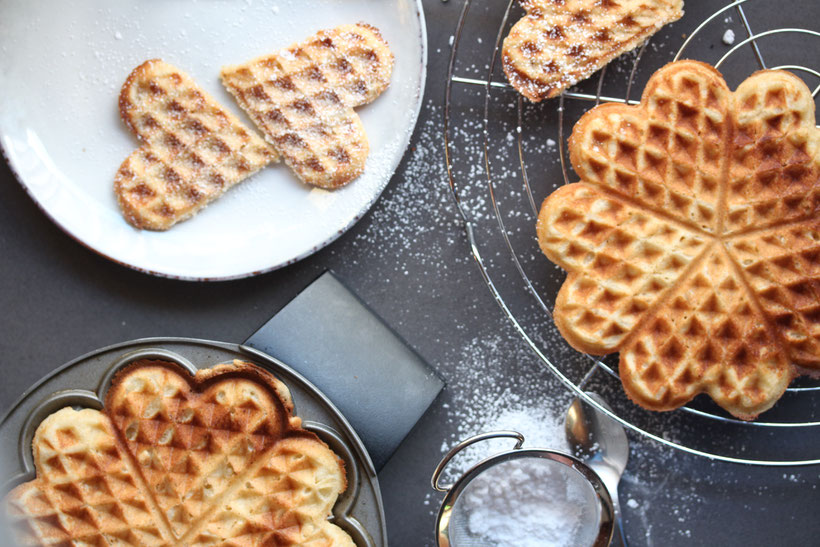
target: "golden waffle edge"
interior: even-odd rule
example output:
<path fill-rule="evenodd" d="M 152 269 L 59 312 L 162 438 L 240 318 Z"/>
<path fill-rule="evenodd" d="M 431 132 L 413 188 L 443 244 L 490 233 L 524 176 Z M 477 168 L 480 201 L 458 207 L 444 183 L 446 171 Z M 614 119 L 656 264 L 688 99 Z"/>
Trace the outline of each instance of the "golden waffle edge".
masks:
<path fill-rule="evenodd" d="M 652 76 L 638 106 L 607 104 L 592 109 L 577 122 L 569 142 L 572 164 L 582 181 L 559 188 L 543 202 L 537 225 L 539 245 L 546 256 L 570 272 L 556 299 L 554 318 L 561 334 L 575 349 L 597 355 L 620 351 L 620 376 L 628 397 L 649 410 L 672 410 L 704 391 L 731 414 L 749 420 L 774 405 L 798 370 L 820 371 L 820 132 L 815 128 L 814 103 L 808 88 L 798 77 L 783 71 L 757 71 L 732 92 L 716 69 L 695 61 L 681 61 L 665 66 Z"/>

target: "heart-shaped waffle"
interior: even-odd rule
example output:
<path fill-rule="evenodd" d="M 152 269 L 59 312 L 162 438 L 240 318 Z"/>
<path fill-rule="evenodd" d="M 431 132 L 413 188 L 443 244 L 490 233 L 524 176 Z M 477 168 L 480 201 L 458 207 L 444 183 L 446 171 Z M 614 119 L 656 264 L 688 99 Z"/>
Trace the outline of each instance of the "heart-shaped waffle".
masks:
<path fill-rule="evenodd" d="M 615 58 L 639 45 L 663 26 L 682 17 L 683 0 L 519 0 L 527 14 L 513 26 L 503 44 L 502 57 L 503 68 L 509 81 L 522 95 L 535 102 L 556 96 L 570 86 L 588 77 Z"/>
<path fill-rule="evenodd" d="M 326 520 L 339 494 L 347 487 L 342 462 L 316 435 L 300 428 L 301 420 L 291 414 L 293 409 L 288 389 L 271 375 L 248 363 L 238 362 L 201 370 L 192 378 L 176 364 L 160 361 L 140 361 L 118 373 L 108 391 L 103 411 L 63 409 L 45 419 L 38 428 L 33 443 L 37 478 L 12 489 L 7 499 L 12 526 L 25 544 L 95 544 L 113 539 L 124 545 L 353 545 L 350 536 Z"/>
<path fill-rule="evenodd" d="M 116 173 L 114 186 L 119 205 L 127 221 L 135 227 L 153 230 L 166 230 L 176 223 L 189 218 L 229 189 L 276 159 L 277 154 L 264 140 L 221 106 L 188 76 L 173 66 L 158 59 L 145 62 L 132 72 L 123 86 L 119 100 L 120 115 L 128 127 L 144 144 L 128 157 Z"/>
<path fill-rule="evenodd" d="M 569 143 L 572 164 L 582 181 L 556 189 L 542 204 L 537 226 L 539 244 L 546 256 L 570 272 L 557 297 L 553 318 L 564 338 L 578 350 L 597 355 L 620 351 L 620 376 L 627 394 L 640 405 L 653 410 L 677 409 L 702 391 L 735 416 L 749 420 L 774 405 L 800 367 L 820 370 L 820 131 L 816 130 L 812 94 L 800 78 L 784 71 L 761 71 L 746 79 L 733 94 L 715 68 L 693 61 L 679 61 L 663 67 L 649 80 L 639 106 L 605 104 L 592 109 L 577 122 Z"/>
<path fill-rule="evenodd" d="M 372 102 L 389 86 L 394 59 L 389 47 L 376 28 L 362 22 L 321 31 L 302 42 L 291 46 L 273 55 L 265 56 L 241 65 L 224 67 L 221 74 L 224 85 L 282 155 L 290 168 L 307 184 L 327 188 L 337 188 L 350 182 L 363 172 L 369 148 L 366 132 L 353 108 Z"/>

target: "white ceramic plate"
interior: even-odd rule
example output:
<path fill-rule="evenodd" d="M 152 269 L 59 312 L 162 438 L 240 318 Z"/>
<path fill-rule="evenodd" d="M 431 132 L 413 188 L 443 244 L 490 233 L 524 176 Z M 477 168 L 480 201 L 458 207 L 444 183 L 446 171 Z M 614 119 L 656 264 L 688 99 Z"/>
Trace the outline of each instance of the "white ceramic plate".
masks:
<path fill-rule="evenodd" d="M 420 0 L 75 0 L 0 0 L 0 137 L 7 159 L 25 188 L 50 218 L 77 240 L 110 259 L 139 270 L 163 276 L 197 280 L 228 279 L 249 276 L 284 266 L 307 256 L 336 239 L 368 210 L 383 190 L 402 157 L 415 124 L 423 96 L 426 62 L 426 33 Z M 122 219 L 113 194 L 113 177 L 118 167 L 139 143 L 119 119 L 117 101 L 120 87 L 131 70 L 145 60 L 159 57 L 184 70 L 226 107 L 254 127 L 219 82 L 219 67 L 270 53 L 323 29 L 360 20 L 378 26 L 397 58 L 390 87 L 376 102 L 359 109 L 371 146 L 365 173 L 345 188 L 331 192 L 306 187 L 282 164 L 272 165 L 236 187 L 189 220 L 161 233 L 135 230 Z"/>

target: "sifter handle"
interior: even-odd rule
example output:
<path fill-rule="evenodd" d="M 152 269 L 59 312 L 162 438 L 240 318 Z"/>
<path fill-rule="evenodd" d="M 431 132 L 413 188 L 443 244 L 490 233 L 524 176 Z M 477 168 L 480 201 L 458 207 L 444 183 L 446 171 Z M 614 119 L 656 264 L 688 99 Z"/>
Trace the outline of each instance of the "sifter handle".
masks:
<path fill-rule="evenodd" d="M 506 430 L 480 434 L 469 438 L 462 441 L 452 448 L 443 458 L 437 466 L 434 472 L 431 480 L 431 484 L 434 489 L 441 492 L 447 492 L 453 487 L 450 485 L 443 487 L 438 484 L 438 480 L 447 463 L 459 452 L 468 446 L 480 441 L 495 438 L 508 437 L 518 439 L 514 449 L 520 449 L 525 441 L 524 437 L 520 432 Z"/>

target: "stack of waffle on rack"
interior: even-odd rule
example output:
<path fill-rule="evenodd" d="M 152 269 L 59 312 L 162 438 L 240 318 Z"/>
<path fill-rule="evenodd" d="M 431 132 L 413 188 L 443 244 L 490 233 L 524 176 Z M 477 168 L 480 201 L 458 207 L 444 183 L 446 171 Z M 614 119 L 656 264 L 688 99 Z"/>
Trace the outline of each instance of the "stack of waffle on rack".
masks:
<path fill-rule="evenodd" d="M 130 365 L 116 376 L 107 392 L 103 410 L 63 408 L 44 419 L 32 440 L 37 478 L 14 488 L 6 498 L 8 520 L 20 545 L 190 545 L 258 545 L 353 546 L 351 536 L 327 520 L 339 494 L 347 487 L 342 461 L 316 435 L 301 428 L 287 388 L 273 376 L 250 363 L 238 362 L 201 370 L 194 377 L 170 362 L 143 360 Z"/>

